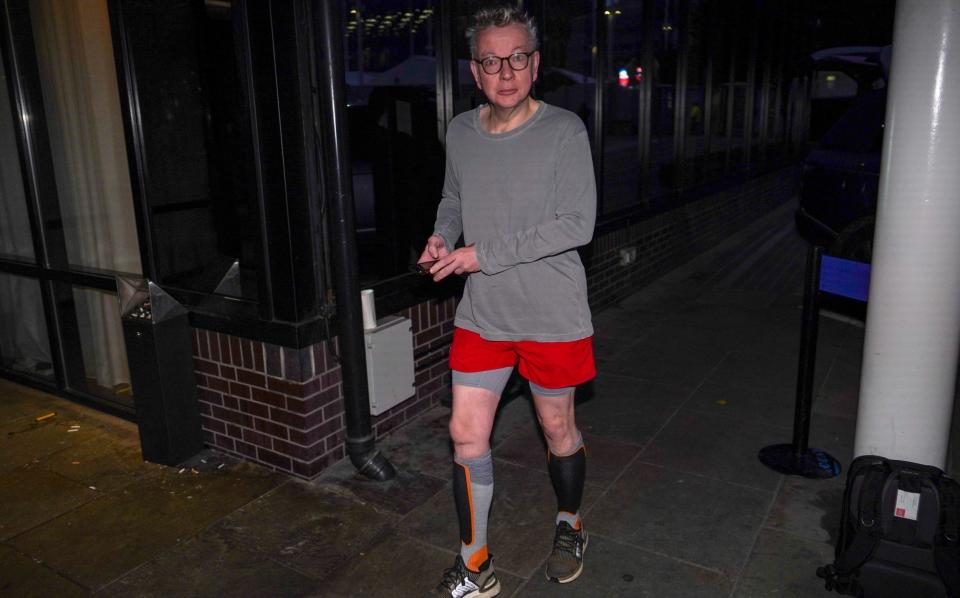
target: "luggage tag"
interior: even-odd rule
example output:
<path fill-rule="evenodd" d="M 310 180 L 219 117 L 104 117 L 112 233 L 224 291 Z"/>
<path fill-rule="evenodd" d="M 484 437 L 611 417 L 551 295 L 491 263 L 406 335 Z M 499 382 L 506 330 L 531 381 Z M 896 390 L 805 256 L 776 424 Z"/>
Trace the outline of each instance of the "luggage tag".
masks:
<path fill-rule="evenodd" d="M 908 492 L 898 488 L 894 515 L 897 517 L 916 521 L 918 516 L 918 509 L 920 498 L 920 493 Z"/>

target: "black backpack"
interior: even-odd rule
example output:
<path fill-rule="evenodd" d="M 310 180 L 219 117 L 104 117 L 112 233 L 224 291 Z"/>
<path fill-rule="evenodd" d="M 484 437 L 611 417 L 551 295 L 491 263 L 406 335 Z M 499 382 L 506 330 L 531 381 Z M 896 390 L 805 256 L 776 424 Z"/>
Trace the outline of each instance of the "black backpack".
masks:
<path fill-rule="evenodd" d="M 834 563 L 818 569 L 816 574 L 824 579 L 827 590 L 865 598 L 906 597 L 959 597 L 960 591 L 960 485 L 937 468 L 908 462 L 888 460 L 877 456 L 861 456 L 854 460 L 848 470 L 839 535 Z"/>

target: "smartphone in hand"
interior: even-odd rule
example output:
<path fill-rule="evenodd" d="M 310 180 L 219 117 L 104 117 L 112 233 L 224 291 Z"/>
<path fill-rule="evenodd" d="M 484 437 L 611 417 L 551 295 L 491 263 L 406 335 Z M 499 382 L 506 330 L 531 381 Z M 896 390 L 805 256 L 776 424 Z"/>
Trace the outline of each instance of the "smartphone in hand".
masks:
<path fill-rule="evenodd" d="M 410 266 L 411 272 L 421 275 L 430 275 L 430 268 L 439 260 L 431 260 L 427 261 L 419 262 Z"/>

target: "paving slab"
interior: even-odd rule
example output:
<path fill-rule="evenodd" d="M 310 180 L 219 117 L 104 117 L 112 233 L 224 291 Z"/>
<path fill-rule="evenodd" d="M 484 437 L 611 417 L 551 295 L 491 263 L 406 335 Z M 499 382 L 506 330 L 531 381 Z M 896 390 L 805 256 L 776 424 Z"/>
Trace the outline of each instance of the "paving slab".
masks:
<path fill-rule="evenodd" d="M 787 476 L 765 523 L 765 527 L 777 531 L 789 533 L 795 536 L 835 545 L 839 530 L 844 484 L 844 476 L 823 480 L 808 479 L 794 476 Z"/>
<path fill-rule="evenodd" d="M 330 576 L 381 538 L 389 533 L 397 518 L 393 512 L 383 510 L 372 504 L 356 500 L 335 484 L 313 483 L 297 480 L 290 480 L 274 490 L 229 515 L 201 534 L 209 537 L 226 546 L 253 550 L 312 579 L 320 580 Z"/>
<path fill-rule="evenodd" d="M 712 343 L 700 341 L 683 342 L 679 339 L 664 339 L 662 343 L 647 339 L 617 357 L 605 363 L 603 369 L 605 373 L 619 374 L 656 382 L 661 382 L 692 390 L 717 367 L 727 354 L 725 349 Z"/>
<path fill-rule="evenodd" d="M 90 502 L 12 539 L 8 543 L 21 552 L 39 560 L 88 588 L 97 589 L 152 558 L 161 551 L 192 536 L 219 519 L 275 487 L 283 480 L 282 476 L 249 464 L 236 464 L 221 470 L 200 474 L 178 474 L 174 468 L 138 481 L 100 500 Z"/>
<path fill-rule="evenodd" d="M 31 598 L 45 598 L 51 596 L 67 598 L 88 596 L 87 590 L 81 586 L 51 570 L 42 563 L 26 556 L 8 546 L 0 545 L 0 595 L 5 596 Z"/>
<path fill-rule="evenodd" d="M 84 442 L 66 447 L 39 460 L 29 467 L 50 471 L 87 486 L 91 486 L 102 492 L 110 492 L 121 488 L 145 476 L 155 474 L 164 470 L 165 466 L 143 461 L 138 440 L 113 436 L 110 441 L 105 442 L 103 437 L 90 439 Z"/>
<path fill-rule="evenodd" d="M 82 428 L 77 432 L 69 432 L 71 425 L 60 420 L 52 420 L 37 422 L 32 418 L 20 418 L 0 425 L 0 471 L 7 471 L 37 462 L 47 456 L 60 450 L 86 442 L 95 436 L 102 436 L 95 428 Z"/>
<path fill-rule="evenodd" d="M 643 446 L 657 433 L 690 395 L 689 389 L 669 383 L 663 383 L 622 375 L 604 373 L 599 374 L 594 381 L 592 398 L 576 405 L 576 417 L 578 425 L 584 434 L 595 438 L 601 436 L 618 442 Z"/>
<path fill-rule="evenodd" d="M 450 412 L 449 407 L 436 407 L 421 416 L 415 425 L 403 427 L 378 443 L 378 447 L 395 468 L 431 476 L 446 480 L 451 474 L 451 465 L 453 453 L 448 431 Z"/>
<path fill-rule="evenodd" d="M 383 482 L 379 482 L 368 479 L 356 471 L 349 459 L 344 459 L 324 472 L 317 480 L 329 487 L 336 486 L 339 491 L 352 498 L 372 505 L 381 510 L 392 513 L 398 518 L 408 514 L 433 496 L 440 490 L 449 484 L 449 473 L 444 479 L 421 473 L 414 469 L 399 468 L 394 479 Z"/>
<path fill-rule="evenodd" d="M 686 598 L 716 598 L 729 596 L 733 581 L 717 572 L 704 569 L 629 545 L 595 533 L 590 538 L 587 551 L 584 556 L 584 571 L 580 578 L 572 583 L 561 585 L 547 581 L 543 574 L 533 575 L 522 587 L 517 595 L 526 598 L 548 597 L 553 598 L 582 597 L 586 598 L 645 597 L 658 598 L 670 596 L 682 596 Z"/>
<path fill-rule="evenodd" d="M 784 429 L 726 417 L 685 410 L 681 410 L 640 455 L 640 461 L 764 490 L 774 490 L 778 486 L 781 476 L 762 465 L 756 455 L 760 448 L 768 445 L 787 441 Z"/>
<path fill-rule="evenodd" d="M 831 365 L 825 377 L 824 383 L 819 387 L 813 402 L 813 412 L 844 417 L 852 419 L 856 418 L 859 401 L 859 388 L 862 366 L 859 359 L 849 359 L 844 351 Z"/>
<path fill-rule="evenodd" d="M 707 381 L 698 388 L 684 406 L 687 409 L 767 425 L 789 429 L 793 424 L 795 404 L 795 388 L 783 388 L 776 390 L 766 390 L 741 387 L 729 384 Z"/>
<path fill-rule="evenodd" d="M 828 543 L 795 536 L 791 534 L 770 530 L 763 530 L 759 536 L 756 545 L 740 578 L 734 596 L 740 597 L 779 596 L 821 598 L 828 595 L 824 588 L 823 581 L 815 575 L 817 567 L 833 561 L 833 549 Z"/>
<path fill-rule="evenodd" d="M 635 462 L 624 474 L 587 512 L 588 529 L 618 540 L 722 572 L 731 578 L 736 576 L 746 559 L 774 496 L 773 492 L 744 487 L 705 477 Z"/>
<path fill-rule="evenodd" d="M 69 512 L 83 504 L 100 498 L 102 494 L 95 489 L 64 477 L 58 474 L 42 470 L 21 469 L 0 474 L 0 505 L 4 505 L 0 512 L 0 540 L 6 540 L 57 517 Z"/>
<path fill-rule="evenodd" d="M 223 542 L 221 537 L 210 534 L 201 534 L 174 547 L 98 592 L 98 596 L 122 597 L 215 596 L 247 596 L 251 597 L 304 596 L 317 595 L 317 582 L 272 560 L 254 549 Z"/>
<path fill-rule="evenodd" d="M 65 407 L 63 402 L 49 394 L 2 379 L 0 379 L 0 422 L 9 422 L 21 419 L 33 419 Z"/>
<path fill-rule="evenodd" d="M 765 353 L 757 352 L 752 349 L 748 351 L 731 351 L 709 376 L 709 382 L 772 392 L 779 392 L 795 390 L 797 382 L 798 354 L 796 349 L 781 353 Z M 814 390 L 821 386 L 837 353 L 837 348 L 822 347 L 817 351 L 814 375 Z"/>

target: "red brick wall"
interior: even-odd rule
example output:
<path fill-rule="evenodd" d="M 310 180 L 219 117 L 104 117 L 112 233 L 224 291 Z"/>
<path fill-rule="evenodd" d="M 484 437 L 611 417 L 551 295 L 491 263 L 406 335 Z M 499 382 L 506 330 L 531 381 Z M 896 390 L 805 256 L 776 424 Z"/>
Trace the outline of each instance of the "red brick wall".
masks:
<path fill-rule="evenodd" d="M 345 456 L 345 425 L 340 366 L 335 356 L 336 340 L 297 350 L 205 330 L 197 329 L 194 333 L 194 360 L 205 439 L 209 445 L 270 467 L 307 478 L 314 477 L 327 467 Z M 373 422 L 376 437 L 382 437 L 438 403 L 451 391 L 446 359 L 453 328 L 454 298 L 443 301 L 430 301 L 401 311 L 398 315 L 411 319 L 414 337 L 415 379 L 416 392 L 413 397 L 375 418 Z"/>

